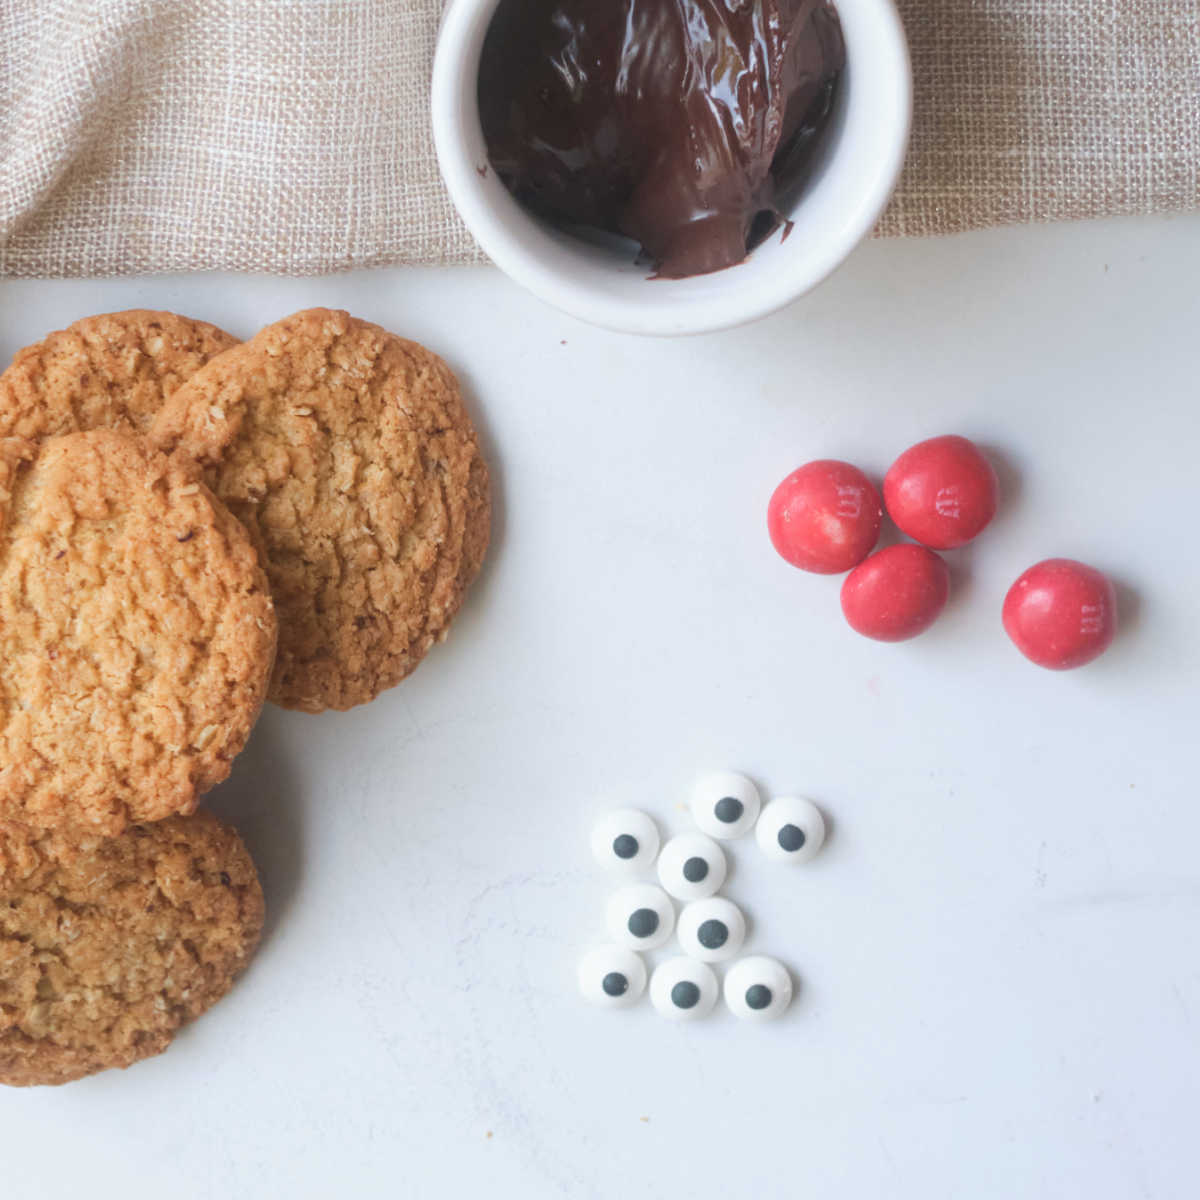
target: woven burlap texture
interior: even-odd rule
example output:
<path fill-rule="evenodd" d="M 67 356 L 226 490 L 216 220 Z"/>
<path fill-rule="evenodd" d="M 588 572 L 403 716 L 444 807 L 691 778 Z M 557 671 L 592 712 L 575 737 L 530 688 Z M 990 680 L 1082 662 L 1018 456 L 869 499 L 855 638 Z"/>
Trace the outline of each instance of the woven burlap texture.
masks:
<path fill-rule="evenodd" d="M 480 254 L 454 214 L 439 181 L 429 133 L 428 86 L 441 0 L 0 0 L 0 275 L 67 276 L 220 269 L 308 275 L 368 265 L 477 262 Z M 917 110 L 911 156 L 898 192 L 879 228 L 883 235 L 933 235 L 1007 223 L 1200 208 L 1200 0 L 900 0 L 913 50 Z"/>

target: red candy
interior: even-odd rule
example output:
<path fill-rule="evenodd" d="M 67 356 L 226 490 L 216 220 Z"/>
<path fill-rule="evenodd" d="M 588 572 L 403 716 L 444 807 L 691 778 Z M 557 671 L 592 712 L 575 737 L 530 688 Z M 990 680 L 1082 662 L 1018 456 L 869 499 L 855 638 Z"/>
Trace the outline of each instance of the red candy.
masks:
<path fill-rule="evenodd" d="M 917 636 L 931 625 L 945 606 L 949 591 L 949 573 L 945 563 L 939 556 L 923 546 L 904 544 L 886 548 L 874 554 L 851 572 L 842 585 L 841 604 L 847 621 L 860 634 L 883 642 L 898 642 Z"/>
<path fill-rule="evenodd" d="M 1049 559 L 1037 564 L 1022 574 L 1009 591 L 1003 605 L 1003 626 L 1018 649 L 1037 665 L 1054 670 L 1067 670 L 1082 666 L 1096 658 L 1106 650 L 1115 636 L 1117 625 L 1116 595 L 1111 581 L 1099 571 L 1084 564 L 1069 559 Z"/>
<path fill-rule="evenodd" d="M 878 492 L 864 474 L 852 464 L 831 460 L 809 462 L 792 473 L 775 489 L 768 506 L 768 531 L 776 551 L 792 565 L 807 571 L 830 575 L 847 571 L 863 561 L 877 543 L 882 519 L 882 508 Z"/>
<path fill-rule="evenodd" d="M 988 525 L 997 510 L 998 482 L 993 467 L 973 443 L 959 436 L 942 436 L 919 443 L 902 454 L 888 471 L 884 483 L 884 498 L 888 513 L 902 532 L 924 545 L 937 549 L 951 549 L 964 545 L 975 537 Z"/>

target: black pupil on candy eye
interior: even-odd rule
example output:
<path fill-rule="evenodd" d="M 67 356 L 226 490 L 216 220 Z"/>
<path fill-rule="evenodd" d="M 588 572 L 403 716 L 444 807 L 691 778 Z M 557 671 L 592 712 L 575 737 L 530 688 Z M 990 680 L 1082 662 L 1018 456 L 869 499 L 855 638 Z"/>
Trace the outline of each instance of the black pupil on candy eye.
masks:
<path fill-rule="evenodd" d="M 659 916 L 653 909 L 641 908 L 634 911 L 630 916 L 627 923 L 629 931 L 635 937 L 644 938 L 652 935 L 657 929 L 659 925 Z"/>
<path fill-rule="evenodd" d="M 697 938 L 701 946 L 710 949 L 718 949 L 724 945 L 728 937 L 728 930 L 724 922 L 714 919 L 710 919 L 701 923 L 697 931 Z"/>
<path fill-rule="evenodd" d="M 682 872 L 684 879 L 689 882 L 696 883 L 703 881 L 708 873 L 708 862 L 699 856 L 694 856 L 687 859 L 683 865 Z"/>
<path fill-rule="evenodd" d="M 761 1010 L 767 1008 L 772 1000 L 772 992 L 766 985 L 756 984 L 747 989 L 745 996 L 745 1001 L 748 1007 L 753 1010 Z"/>
<path fill-rule="evenodd" d="M 628 834 L 621 834 L 614 839 L 612 847 L 614 854 L 619 858 L 625 860 L 633 858 L 638 853 L 639 845 L 636 838 Z"/>
<path fill-rule="evenodd" d="M 602 989 L 608 996 L 615 997 L 623 995 L 628 990 L 628 980 L 624 975 L 618 972 L 610 972 L 604 976 L 602 983 Z"/>
<path fill-rule="evenodd" d="M 697 985 L 690 981 L 680 981 L 674 985 L 670 993 L 672 1002 L 677 1007 L 681 1009 L 689 1009 L 696 1005 L 700 997 L 700 991 Z"/>
<path fill-rule="evenodd" d="M 726 824 L 733 824 L 742 817 L 744 806 L 741 801 L 733 797 L 724 797 L 716 803 L 714 810 L 717 819 Z"/>
<path fill-rule="evenodd" d="M 792 824 L 786 824 L 778 832 L 777 839 L 781 848 L 788 852 L 798 851 L 805 844 L 806 838 L 804 831 Z"/>

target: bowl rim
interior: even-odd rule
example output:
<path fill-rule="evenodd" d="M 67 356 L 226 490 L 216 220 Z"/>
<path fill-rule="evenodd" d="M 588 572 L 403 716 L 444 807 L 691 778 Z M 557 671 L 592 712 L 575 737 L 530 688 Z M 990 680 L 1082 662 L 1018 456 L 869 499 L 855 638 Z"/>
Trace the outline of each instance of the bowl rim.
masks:
<path fill-rule="evenodd" d="M 779 255 L 779 268 L 751 280 L 735 276 L 730 284 L 711 283 L 742 269 L 738 266 L 685 280 L 653 280 L 644 297 L 633 298 L 602 277 L 609 272 L 615 281 L 629 276 L 588 266 L 587 244 L 548 228 L 524 210 L 487 169 L 477 106 L 475 86 L 484 37 L 499 0 L 450 0 L 444 13 L 435 54 L 430 98 L 435 151 L 445 185 L 462 220 L 488 258 L 514 281 L 545 302 L 576 318 L 619 332 L 672 336 L 712 332 L 757 320 L 791 303 L 828 277 L 873 229 L 894 192 L 907 152 L 912 119 L 912 77 L 908 46 L 895 0 L 833 0 L 845 28 L 851 72 L 859 34 L 868 26 L 875 53 L 870 61 L 882 91 L 876 103 L 887 124 L 887 142 L 861 174 L 865 185 L 856 191 L 836 237 L 808 246 L 801 257 Z M 840 140 L 834 151 L 846 153 Z"/>

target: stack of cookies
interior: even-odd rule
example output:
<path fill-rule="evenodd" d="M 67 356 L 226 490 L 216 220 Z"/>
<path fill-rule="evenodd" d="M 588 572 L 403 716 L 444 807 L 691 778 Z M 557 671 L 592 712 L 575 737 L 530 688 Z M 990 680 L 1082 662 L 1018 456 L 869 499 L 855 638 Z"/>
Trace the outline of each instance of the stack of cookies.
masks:
<path fill-rule="evenodd" d="M 253 863 L 236 832 L 196 807 L 246 743 L 264 700 L 312 713 L 361 705 L 405 677 L 447 630 L 487 550 L 490 520 L 488 473 L 455 379 L 442 360 L 423 348 L 339 311 L 308 310 L 268 327 L 244 345 L 211 325 L 166 313 L 138 311 L 88 318 L 20 352 L 0 378 L 0 1083 L 59 1083 L 161 1052 L 178 1029 L 224 996 L 256 947 L 263 920 L 263 898 Z"/>

